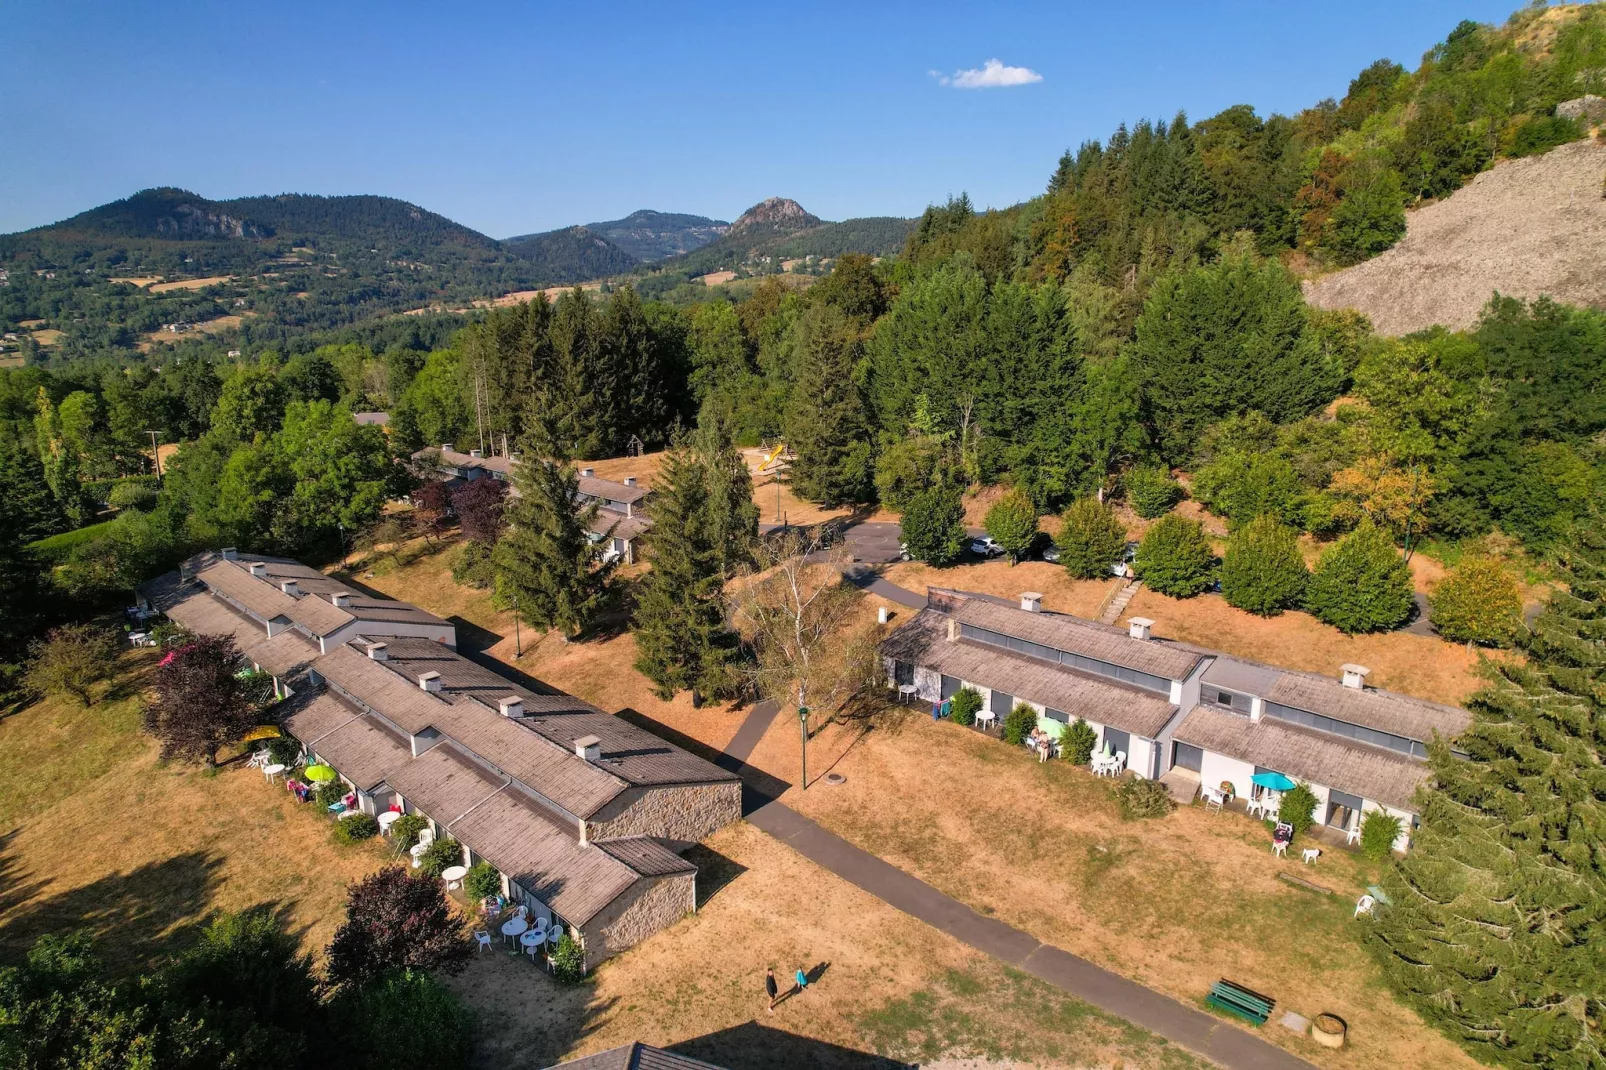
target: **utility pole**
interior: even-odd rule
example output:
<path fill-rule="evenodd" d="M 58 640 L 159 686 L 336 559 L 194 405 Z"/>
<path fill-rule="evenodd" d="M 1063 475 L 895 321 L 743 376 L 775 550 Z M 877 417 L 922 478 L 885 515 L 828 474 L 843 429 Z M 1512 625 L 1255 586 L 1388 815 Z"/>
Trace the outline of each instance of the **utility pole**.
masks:
<path fill-rule="evenodd" d="M 1418 481 L 1418 465 L 1412 464 L 1412 479 L 1405 531 L 1403 561 L 1408 564 L 1411 557 L 1411 546 L 1412 526 L 1416 504 Z"/>
<path fill-rule="evenodd" d="M 148 430 L 145 432 L 151 436 L 156 477 L 158 482 L 158 487 L 160 490 L 162 477 L 158 444 L 158 436 L 159 432 L 156 430 Z"/>

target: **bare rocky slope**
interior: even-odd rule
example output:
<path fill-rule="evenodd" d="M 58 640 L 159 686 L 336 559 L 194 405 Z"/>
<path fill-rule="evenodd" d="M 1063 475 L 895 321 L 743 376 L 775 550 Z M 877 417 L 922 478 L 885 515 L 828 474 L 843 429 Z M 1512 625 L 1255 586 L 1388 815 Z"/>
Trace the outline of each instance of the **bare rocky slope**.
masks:
<path fill-rule="evenodd" d="M 1570 303 L 1606 307 L 1606 204 L 1602 184 L 1606 171 L 1606 143 L 1580 140 L 1540 156 L 1502 162 L 1448 198 L 1410 213 L 1406 238 L 1376 258 L 1306 283 L 1306 299 L 1323 309 L 1354 308 L 1369 316 L 1378 333 L 1398 336 L 1439 324 L 1455 329 L 1470 328 L 1493 292 L 1530 299 L 1545 295 Z"/>

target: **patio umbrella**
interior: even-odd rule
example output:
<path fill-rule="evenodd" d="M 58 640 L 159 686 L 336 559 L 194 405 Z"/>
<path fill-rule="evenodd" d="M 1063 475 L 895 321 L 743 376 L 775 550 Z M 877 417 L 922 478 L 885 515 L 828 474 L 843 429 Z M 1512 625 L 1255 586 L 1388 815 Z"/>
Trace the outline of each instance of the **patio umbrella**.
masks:
<path fill-rule="evenodd" d="M 1284 792 L 1292 789 L 1295 785 L 1294 781 L 1281 773 L 1270 771 L 1253 774 L 1252 783 L 1274 791 Z"/>
<path fill-rule="evenodd" d="M 324 765 L 308 766 L 304 771 L 304 775 L 307 780 L 318 782 L 323 782 L 333 780 L 337 774 L 331 767 Z"/>
<path fill-rule="evenodd" d="M 282 735 L 280 729 L 273 725 L 260 725 L 249 731 L 243 738 L 243 742 L 252 742 L 264 739 L 278 738 Z"/>

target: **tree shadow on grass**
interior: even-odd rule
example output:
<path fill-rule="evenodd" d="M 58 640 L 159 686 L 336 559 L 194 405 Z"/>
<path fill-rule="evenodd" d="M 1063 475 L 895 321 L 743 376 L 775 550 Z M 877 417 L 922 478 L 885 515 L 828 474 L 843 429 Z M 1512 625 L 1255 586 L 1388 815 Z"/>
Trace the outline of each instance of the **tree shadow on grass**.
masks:
<path fill-rule="evenodd" d="M 707 1061 L 728 1070 L 794 1070 L 798 1068 L 817 1068 L 821 1070 L 917 1070 L 913 1065 L 789 1032 L 753 1021 L 672 1045 L 669 1050 L 678 1054 Z"/>
<path fill-rule="evenodd" d="M 8 849 L 12 835 L 0 842 L 0 962 L 19 962 L 42 934 L 87 931 L 94 938 L 103 961 L 114 975 L 133 973 L 179 950 L 194 938 L 194 922 L 203 917 L 220 881 L 221 857 L 205 851 L 188 852 L 123 873 L 111 873 L 81 886 L 39 896 L 48 886 L 48 875 L 28 872 Z"/>

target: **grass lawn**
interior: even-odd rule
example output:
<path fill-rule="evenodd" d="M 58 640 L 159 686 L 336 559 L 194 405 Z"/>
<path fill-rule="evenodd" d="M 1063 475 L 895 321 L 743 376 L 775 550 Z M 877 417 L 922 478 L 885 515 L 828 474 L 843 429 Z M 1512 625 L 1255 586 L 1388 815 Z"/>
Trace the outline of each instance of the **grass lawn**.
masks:
<path fill-rule="evenodd" d="M 1210 816 L 1191 808 L 1159 821 L 1123 823 L 1109 795 L 1109 785 L 1062 763 L 1041 764 L 1023 751 L 908 711 L 897 711 L 872 726 L 829 725 L 810 744 L 811 773 L 842 772 L 847 784 L 788 790 L 783 799 L 845 837 L 985 913 L 1193 1004 L 1223 975 L 1271 995 L 1283 1006 L 1310 1016 L 1325 1009 L 1351 1023 L 1351 1046 L 1335 1054 L 1270 1025 L 1261 1034 L 1322 1066 L 1375 1070 L 1407 1066 L 1471 1067 L 1468 1058 L 1394 999 L 1361 946 L 1352 904 L 1375 874 L 1354 855 L 1330 848 L 1314 869 L 1271 857 L 1266 827 L 1234 813 Z M 660 702 L 630 667 L 635 651 L 629 634 L 573 645 L 525 634 L 525 655 L 514 663 L 511 620 L 491 607 L 487 595 L 451 585 L 444 554 L 425 555 L 365 582 L 483 628 L 484 651 L 509 665 L 614 710 L 627 707 L 712 746 L 723 746 L 746 712 L 717 704 L 694 711 L 687 696 Z M 1451 701 L 1474 686 L 1471 658 L 1437 639 L 1399 634 L 1350 640 L 1316 622 L 1278 642 L 1277 629 L 1299 625 L 1299 614 L 1264 622 L 1209 598 L 1145 605 L 1141 594 L 1131 612 L 1155 617 L 1160 634 L 1180 635 L 1182 620 L 1202 633 L 1182 635 L 1221 649 L 1324 672 L 1357 657 L 1373 666 L 1384 685 Z M 1052 566 L 991 563 L 945 570 L 899 564 L 888 575 L 911 587 L 928 572 L 942 585 L 1012 594 L 1027 588 L 1044 591 L 1047 607 L 1076 610 L 1103 597 L 1105 583 L 1070 583 Z M 941 974 L 905 991 L 891 985 L 884 1005 L 859 1023 L 867 1036 L 903 1023 L 916 1035 L 979 1003 L 955 997 Z M 752 764 L 795 782 L 800 744 L 796 721 L 781 717 L 755 750 Z M 1308 892 L 1276 879 L 1279 870 L 1310 878 L 1335 890 L 1331 897 Z M 994 972 L 985 983 L 993 994 L 1008 980 Z"/>
<path fill-rule="evenodd" d="M 60 562 L 76 547 L 108 533 L 112 526 L 117 523 L 117 517 L 108 520 L 51 536 L 28 544 L 26 548 L 44 560 L 51 562 Z"/>

